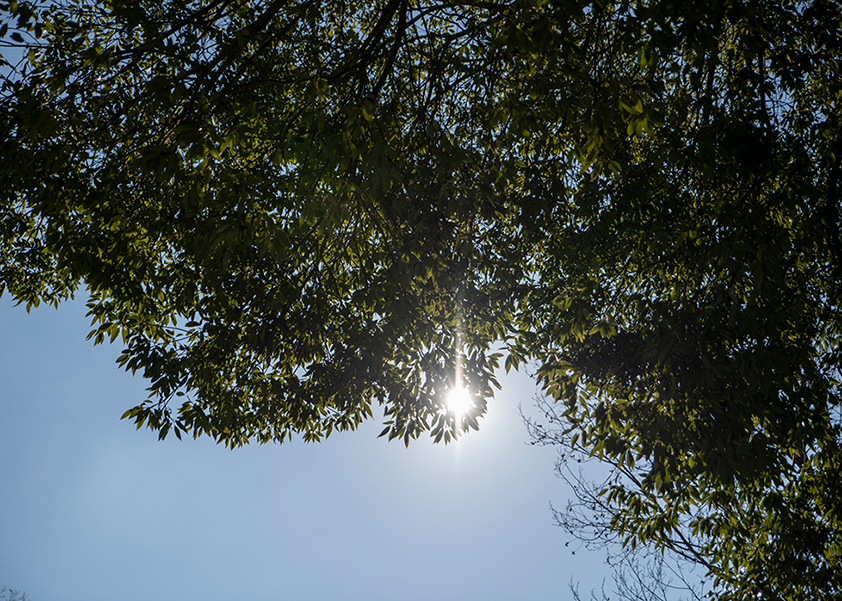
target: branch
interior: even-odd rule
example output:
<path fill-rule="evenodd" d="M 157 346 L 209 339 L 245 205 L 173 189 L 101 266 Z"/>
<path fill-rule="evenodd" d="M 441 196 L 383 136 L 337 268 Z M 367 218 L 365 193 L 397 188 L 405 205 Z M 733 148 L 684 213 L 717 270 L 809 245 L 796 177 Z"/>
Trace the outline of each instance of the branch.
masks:
<path fill-rule="evenodd" d="M 839 135 L 832 151 L 833 159 L 828 181 L 828 193 L 826 206 L 827 236 L 833 269 L 834 285 L 833 290 L 836 294 L 836 286 L 842 279 L 842 252 L 838 220 L 839 207 L 838 196 L 838 183 L 840 171 L 840 158 L 842 158 L 842 135 Z"/>
<path fill-rule="evenodd" d="M 330 76 L 329 79 L 334 80 L 338 80 L 351 71 L 364 69 L 374 49 L 381 40 L 399 7 L 403 5 L 405 12 L 407 3 L 403 0 L 390 0 L 371 32 L 368 35 L 361 45 L 358 57 L 345 67 Z M 405 14 L 403 14 L 401 19 L 405 19 Z"/>
<path fill-rule="evenodd" d="M 401 10 L 399 15 L 398 28 L 393 45 L 385 66 L 375 86 L 372 96 L 377 97 L 386 81 L 388 74 L 391 70 L 397 55 L 399 47 L 407 28 L 407 18 L 408 2 L 405 0 L 401 4 Z"/>

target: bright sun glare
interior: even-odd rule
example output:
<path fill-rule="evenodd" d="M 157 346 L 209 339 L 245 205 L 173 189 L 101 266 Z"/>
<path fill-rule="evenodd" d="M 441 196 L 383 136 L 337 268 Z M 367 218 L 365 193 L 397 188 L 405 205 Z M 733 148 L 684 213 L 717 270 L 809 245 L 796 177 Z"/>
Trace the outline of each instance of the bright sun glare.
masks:
<path fill-rule="evenodd" d="M 453 413 L 458 420 L 474 406 L 469 392 L 465 387 L 457 387 L 450 391 L 447 400 L 448 409 Z"/>

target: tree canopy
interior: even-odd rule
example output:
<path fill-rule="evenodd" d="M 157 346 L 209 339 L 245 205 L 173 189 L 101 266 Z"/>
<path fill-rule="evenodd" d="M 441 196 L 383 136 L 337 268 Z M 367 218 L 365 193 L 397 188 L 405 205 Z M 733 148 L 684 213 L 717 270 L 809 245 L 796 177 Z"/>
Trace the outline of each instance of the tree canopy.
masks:
<path fill-rule="evenodd" d="M 611 465 L 613 474 L 587 505 L 628 547 L 643 544 L 684 556 L 709 570 L 721 599 L 830 599 L 842 594 L 842 440 L 840 402 L 842 246 L 839 229 L 839 177 L 842 146 L 842 10 L 836 2 L 536 0 L 452 2 L 305 0 L 180 0 L 36 3 L 11 1 L 2 4 L 4 55 L 0 128 L 0 288 L 28 307 L 88 291 L 94 341 L 122 339 L 121 365 L 150 379 L 150 397 L 123 416 L 166 434 L 208 435 L 230 446 L 302 436 L 310 441 L 359 424 L 380 404 L 386 413 L 385 435 L 407 441 L 427 431 L 438 441 L 478 426 L 500 366 L 536 365 L 550 422 L 532 429 L 538 439 Z M 472 391 L 475 407 L 462 417 L 446 410 L 444 394 L 458 383 Z"/>

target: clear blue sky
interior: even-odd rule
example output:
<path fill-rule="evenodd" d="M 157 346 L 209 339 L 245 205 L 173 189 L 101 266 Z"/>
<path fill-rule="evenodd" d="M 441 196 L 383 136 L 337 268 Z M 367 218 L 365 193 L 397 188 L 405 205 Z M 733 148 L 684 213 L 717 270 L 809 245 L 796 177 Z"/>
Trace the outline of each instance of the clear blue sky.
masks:
<path fill-rule="evenodd" d="M 553 475 L 554 449 L 530 447 L 517 407 L 532 408 L 533 383 L 524 375 L 507 376 L 480 429 L 447 446 L 421 439 L 406 447 L 377 438 L 379 419 L 354 432 L 335 435 L 323 443 L 253 446 L 231 451 L 205 440 L 159 440 L 118 417 L 144 397 L 145 382 L 115 366 L 118 345 L 94 347 L 85 337 L 90 328 L 81 301 L 25 312 L 5 295 L 0 303 L 0 586 L 26 591 L 33 601 L 270 601 L 556 600 L 571 599 L 568 582 L 579 579 L 583 593 L 610 577 L 600 555 L 564 546 L 570 537 L 553 525 L 548 503 L 565 504 L 566 486 Z"/>

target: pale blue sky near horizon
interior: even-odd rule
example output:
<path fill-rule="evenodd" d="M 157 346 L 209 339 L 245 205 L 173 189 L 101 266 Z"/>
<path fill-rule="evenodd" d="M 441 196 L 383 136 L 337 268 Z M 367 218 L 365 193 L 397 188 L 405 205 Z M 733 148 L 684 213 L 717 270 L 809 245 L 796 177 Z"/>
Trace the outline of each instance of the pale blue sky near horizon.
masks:
<path fill-rule="evenodd" d="M 517 408 L 532 409 L 534 385 L 524 373 L 505 376 L 479 432 L 468 433 L 457 444 L 443 445 L 422 437 L 408 446 L 377 438 L 382 420 L 372 419 L 356 432 L 339 433 L 318 444 L 252 445 L 232 451 L 205 439 L 157 440 L 156 434 L 119 419 L 122 413 L 145 397 L 146 382 L 121 370 L 114 362 L 120 350 L 119 343 L 94 347 L 85 337 L 90 328 L 83 301 L 64 302 L 58 310 L 42 306 L 28 314 L 6 294 L 0 302 L 0 585 L 27 592 L 31 601 L 264 600 L 326 601 L 445 600 L 569 600 L 569 581 L 579 581 L 583 599 L 611 575 L 600 554 L 565 545 L 571 537 L 553 525 L 549 502 L 561 507 L 569 495 L 564 483 L 554 476 L 555 449 L 531 447 Z"/>

